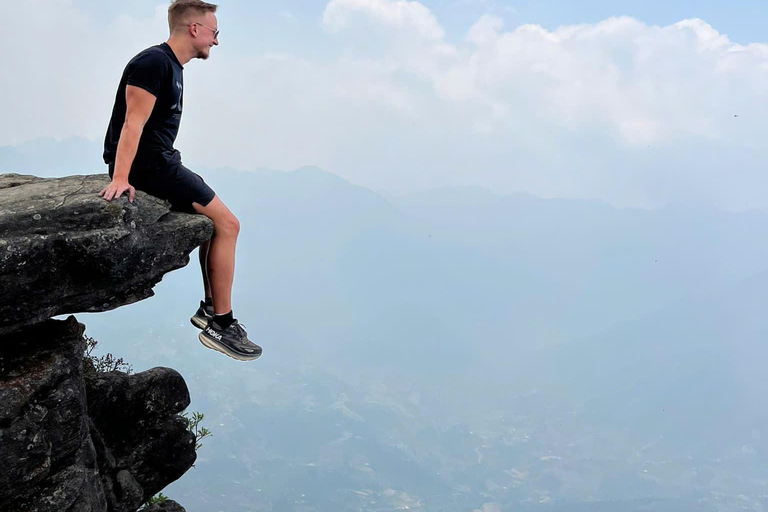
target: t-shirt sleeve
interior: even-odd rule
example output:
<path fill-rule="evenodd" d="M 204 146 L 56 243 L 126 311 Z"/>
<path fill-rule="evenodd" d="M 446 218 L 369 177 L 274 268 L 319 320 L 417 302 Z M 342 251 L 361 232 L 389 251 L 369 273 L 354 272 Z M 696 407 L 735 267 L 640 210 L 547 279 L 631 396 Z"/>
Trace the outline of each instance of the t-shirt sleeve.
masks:
<path fill-rule="evenodd" d="M 166 57 L 158 53 L 147 53 L 136 58 L 129 64 L 127 72 L 126 84 L 139 87 L 153 94 L 156 98 L 160 96 L 161 86 L 166 80 L 168 69 L 168 62 Z"/>

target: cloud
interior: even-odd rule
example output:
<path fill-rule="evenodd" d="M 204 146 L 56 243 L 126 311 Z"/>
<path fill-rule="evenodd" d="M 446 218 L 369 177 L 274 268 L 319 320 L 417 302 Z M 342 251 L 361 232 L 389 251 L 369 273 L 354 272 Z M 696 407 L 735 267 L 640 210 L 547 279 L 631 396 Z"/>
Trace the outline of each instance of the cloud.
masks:
<path fill-rule="evenodd" d="M 429 30 L 430 37 L 423 37 L 403 48 L 394 43 L 387 47 L 400 50 L 397 55 L 390 54 L 402 70 L 426 77 L 433 84 L 435 93 L 447 100 L 474 103 L 483 124 L 503 129 L 507 124 L 517 125 L 522 117 L 536 123 L 545 117 L 553 127 L 574 130 L 600 127 L 617 138 L 619 143 L 637 147 L 674 141 L 676 137 L 697 136 L 726 140 L 729 127 L 723 125 L 729 112 L 757 90 L 765 90 L 768 85 L 766 72 L 768 45 L 739 46 L 701 20 L 685 20 L 667 27 L 650 26 L 628 17 L 611 18 L 596 24 L 565 26 L 551 32 L 537 25 L 523 25 L 504 32 L 501 18 L 485 15 L 469 28 L 466 39 L 471 48 L 454 48 L 446 44 L 438 29 Z M 353 12 L 365 14 L 387 25 L 401 9 L 403 2 L 347 0 L 334 0 L 325 12 L 332 12 L 331 20 L 344 19 Z M 408 23 L 393 24 L 391 35 L 393 42 L 401 39 Z M 433 19 L 419 10 L 414 10 L 422 20 Z"/>
<path fill-rule="evenodd" d="M 489 43 L 498 38 L 499 32 L 503 28 L 504 24 L 503 20 L 494 16 L 484 15 L 480 20 L 471 27 L 467 35 L 467 40 L 477 46 L 481 46 Z"/>
<path fill-rule="evenodd" d="M 592 195 L 620 204 L 657 205 L 669 201 L 699 201 L 725 205 L 765 203 L 741 188 L 759 174 L 753 162 L 765 160 L 762 138 L 768 114 L 763 98 L 768 89 L 768 44 L 738 45 L 700 19 L 690 19 L 660 28 L 629 17 L 614 17 L 598 23 L 564 26 L 552 31 L 531 23 L 505 30 L 502 19 L 485 14 L 467 30 L 466 45 L 450 46 L 443 37 L 407 38 L 405 27 L 380 20 L 382 9 L 394 8 L 397 2 L 356 3 L 332 2 L 336 16 L 365 15 L 360 24 L 378 20 L 389 28 L 388 52 L 383 57 L 393 66 L 391 76 L 405 76 L 394 83 L 405 83 L 409 76 L 430 84 L 436 122 L 465 126 L 464 149 L 475 157 L 475 163 L 494 170 L 474 172 L 475 179 L 506 188 L 512 184 L 547 195 Z M 734 121 L 736 112 L 749 112 L 749 121 L 740 116 L 738 126 Z M 412 84 L 408 91 L 421 98 L 425 93 Z M 451 161 L 467 163 L 460 156 Z M 590 169 L 573 169 L 578 164 Z M 407 39 L 405 48 L 398 42 Z M 624 169 L 609 168 L 620 164 Z"/>
<path fill-rule="evenodd" d="M 398 31 L 405 31 L 413 33 L 427 40 L 441 40 L 444 36 L 444 31 L 433 14 L 423 4 L 414 1 L 370 0 L 333 0 L 326 6 L 323 16 L 323 23 L 331 29 L 337 31 L 346 28 L 354 22 L 355 15 L 359 14 Z"/>

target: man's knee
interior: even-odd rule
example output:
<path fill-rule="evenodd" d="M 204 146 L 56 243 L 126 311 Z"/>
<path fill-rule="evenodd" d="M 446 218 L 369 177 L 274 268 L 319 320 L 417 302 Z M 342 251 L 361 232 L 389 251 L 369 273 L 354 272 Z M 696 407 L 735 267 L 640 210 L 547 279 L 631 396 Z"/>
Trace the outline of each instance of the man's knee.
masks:
<path fill-rule="evenodd" d="M 233 231 L 235 235 L 238 235 L 240 231 L 240 224 L 239 219 L 233 215 L 232 215 L 230 220 L 231 224 L 230 227 L 232 231 Z"/>
<path fill-rule="evenodd" d="M 197 213 L 205 215 L 213 221 L 214 225 L 214 234 L 218 234 L 236 237 L 239 233 L 240 229 L 240 225 L 239 221 L 235 216 L 217 196 L 214 196 L 214 199 L 205 207 L 197 203 L 193 203 L 193 207 Z"/>
<path fill-rule="evenodd" d="M 229 213 L 230 214 L 224 216 L 219 219 L 214 220 L 214 231 L 221 234 L 225 234 L 231 236 L 238 236 L 240 229 L 240 225 L 239 221 L 233 214 Z"/>

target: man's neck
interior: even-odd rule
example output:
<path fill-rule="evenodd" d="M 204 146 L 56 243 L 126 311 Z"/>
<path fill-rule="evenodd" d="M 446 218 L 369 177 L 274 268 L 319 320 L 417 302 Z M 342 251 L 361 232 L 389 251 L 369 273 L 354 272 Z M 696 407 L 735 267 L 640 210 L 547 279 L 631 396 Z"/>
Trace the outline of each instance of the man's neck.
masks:
<path fill-rule="evenodd" d="M 193 49 L 190 48 L 177 38 L 171 36 L 167 41 L 167 43 L 171 48 L 179 62 L 182 66 L 189 62 L 193 57 Z"/>

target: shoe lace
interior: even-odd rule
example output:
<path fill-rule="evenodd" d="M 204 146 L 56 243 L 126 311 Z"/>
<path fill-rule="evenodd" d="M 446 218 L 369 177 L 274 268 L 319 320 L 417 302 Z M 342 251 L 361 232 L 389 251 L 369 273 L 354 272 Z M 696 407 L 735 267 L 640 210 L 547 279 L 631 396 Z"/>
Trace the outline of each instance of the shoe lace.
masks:
<path fill-rule="evenodd" d="M 232 328 L 235 333 L 239 338 L 244 340 L 247 339 L 247 333 L 245 329 L 245 325 L 240 323 L 236 320 L 232 323 Z"/>

